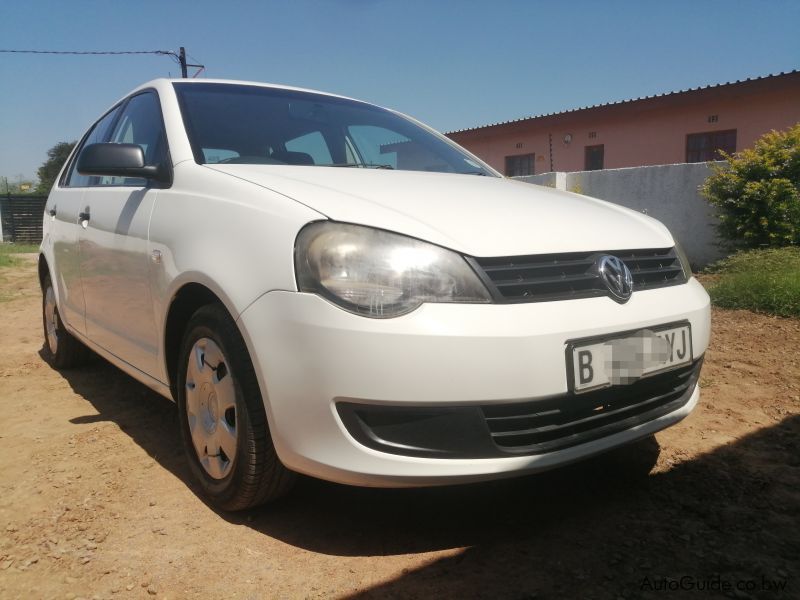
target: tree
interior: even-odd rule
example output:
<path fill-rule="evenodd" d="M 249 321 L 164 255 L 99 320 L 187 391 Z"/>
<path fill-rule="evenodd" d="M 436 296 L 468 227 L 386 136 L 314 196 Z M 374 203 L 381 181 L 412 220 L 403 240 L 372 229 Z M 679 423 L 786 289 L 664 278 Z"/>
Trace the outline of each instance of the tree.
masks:
<path fill-rule="evenodd" d="M 4 176 L 0 176 L 0 195 L 11 194 L 11 195 L 34 194 L 36 185 L 30 180 L 24 178 L 21 174 L 16 177 L 17 181 L 13 182 Z"/>
<path fill-rule="evenodd" d="M 52 187 L 60 171 L 70 154 L 76 143 L 75 141 L 72 142 L 59 142 L 47 151 L 48 158 L 37 171 L 39 183 L 36 189 L 37 193 L 47 195 Z"/>
<path fill-rule="evenodd" d="M 719 234 L 733 248 L 754 248 L 768 246 L 775 247 L 800 244 L 800 123 L 783 132 L 771 131 L 757 140 L 753 148 L 731 155 L 723 153 L 725 164 L 713 166 L 713 173 L 701 187 L 701 192 L 719 211 Z"/>

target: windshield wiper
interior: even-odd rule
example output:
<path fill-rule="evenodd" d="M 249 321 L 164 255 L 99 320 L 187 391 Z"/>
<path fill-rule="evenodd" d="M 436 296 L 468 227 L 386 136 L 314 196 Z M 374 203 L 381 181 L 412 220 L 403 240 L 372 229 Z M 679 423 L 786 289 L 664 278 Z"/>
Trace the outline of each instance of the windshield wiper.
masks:
<path fill-rule="evenodd" d="M 473 175 L 482 176 L 487 176 L 485 172 L 479 171 L 470 171 L 466 172 L 461 173 L 463 174 Z"/>
<path fill-rule="evenodd" d="M 388 164 L 360 163 L 332 163 L 330 164 L 321 164 L 316 166 L 333 167 L 365 168 L 388 169 L 392 170 L 395 168 Z"/>

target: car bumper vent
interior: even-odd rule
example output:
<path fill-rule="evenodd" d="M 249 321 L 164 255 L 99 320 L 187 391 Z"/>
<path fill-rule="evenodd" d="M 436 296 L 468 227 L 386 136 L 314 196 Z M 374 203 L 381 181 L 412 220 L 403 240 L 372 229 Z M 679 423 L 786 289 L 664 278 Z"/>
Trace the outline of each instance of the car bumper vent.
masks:
<path fill-rule="evenodd" d="M 676 410 L 687 403 L 696 385 L 702 362 L 701 358 L 689 366 L 644 378 L 630 385 L 612 387 L 582 394 L 561 395 L 548 400 L 538 400 L 525 403 L 486 405 L 481 407 L 493 441 L 500 448 L 508 452 L 527 454 L 548 452 L 590 441 L 654 419 Z"/>
<path fill-rule="evenodd" d="M 462 406 L 433 406 L 377 405 L 344 401 L 336 402 L 337 412 L 349 433 L 361 444 L 379 451 L 400 455 L 435 458 L 493 458 L 514 455 L 531 455 L 551 452 L 617 433 L 675 411 L 688 402 L 695 388 L 702 364 L 702 357 L 688 367 L 648 377 L 632 384 L 579 394 L 562 394 L 556 397 L 520 402 Z"/>

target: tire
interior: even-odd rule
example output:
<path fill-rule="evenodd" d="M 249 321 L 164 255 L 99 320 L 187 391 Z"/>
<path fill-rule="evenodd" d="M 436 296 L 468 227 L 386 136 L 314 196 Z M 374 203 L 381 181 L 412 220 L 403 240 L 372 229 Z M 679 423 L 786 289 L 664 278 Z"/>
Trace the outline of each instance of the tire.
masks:
<path fill-rule="evenodd" d="M 244 341 L 234 321 L 222 306 L 213 303 L 200 309 L 191 317 L 182 341 L 177 372 L 177 399 L 183 445 L 191 471 L 207 497 L 215 506 L 228 511 L 242 510 L 277 499 L 287 493 L 294 483 L 295 475 L 283 466 L 274 449 L 256 376 Z"/>
<path fill-rule="evenodd" d="M 44 340 L 44 354 L 49 363 L 57 369 L 67 369 L 81 366 L 87 363 L 91 356 L 91 351 L 67 331 L 60 317 L 51 278 L 48 274 L 44 280 L 42 288 L 43 292 L 42 301 L 42 317 Z"/>
<path fill-rule="evenodd" d="M 598 457 L 599 462 L 603 464 L 608 474 L 618 479 L 630 481 L 643 480 L 647 478 L 652 470 L 656 466 L 661 449 L 655 435 L 651 435 L 644 438 L 612 450 Z"/>

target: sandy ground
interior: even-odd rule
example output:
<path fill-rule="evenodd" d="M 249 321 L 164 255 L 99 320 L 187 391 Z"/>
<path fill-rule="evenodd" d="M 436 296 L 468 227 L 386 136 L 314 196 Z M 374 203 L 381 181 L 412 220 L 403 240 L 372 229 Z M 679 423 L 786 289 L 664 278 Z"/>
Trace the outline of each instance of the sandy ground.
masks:
<path fill-rule="evenodd" d="M 743 311 L 715 311 L 713 340 L 703 372 L 701 405 L 687 420 L 657 436 L 658 444 L 643 445 L 548 474 L 490 484 L 421 490 L 376 490 L 352 488 L 306 479 L 281 503 L 242 514 L 219 514 L 198 497 L 181 454 L 174 406 L 99 359 L 87 369 L 58 373 L 42 360 L 39 294 L 33 265 L 0 270 L 0 595 L 4 598 L 307 598 L 330 597 L 411 598 L 648 598 L 679 597 L 800 598 L 800 321 L 766 317 Z"/>

